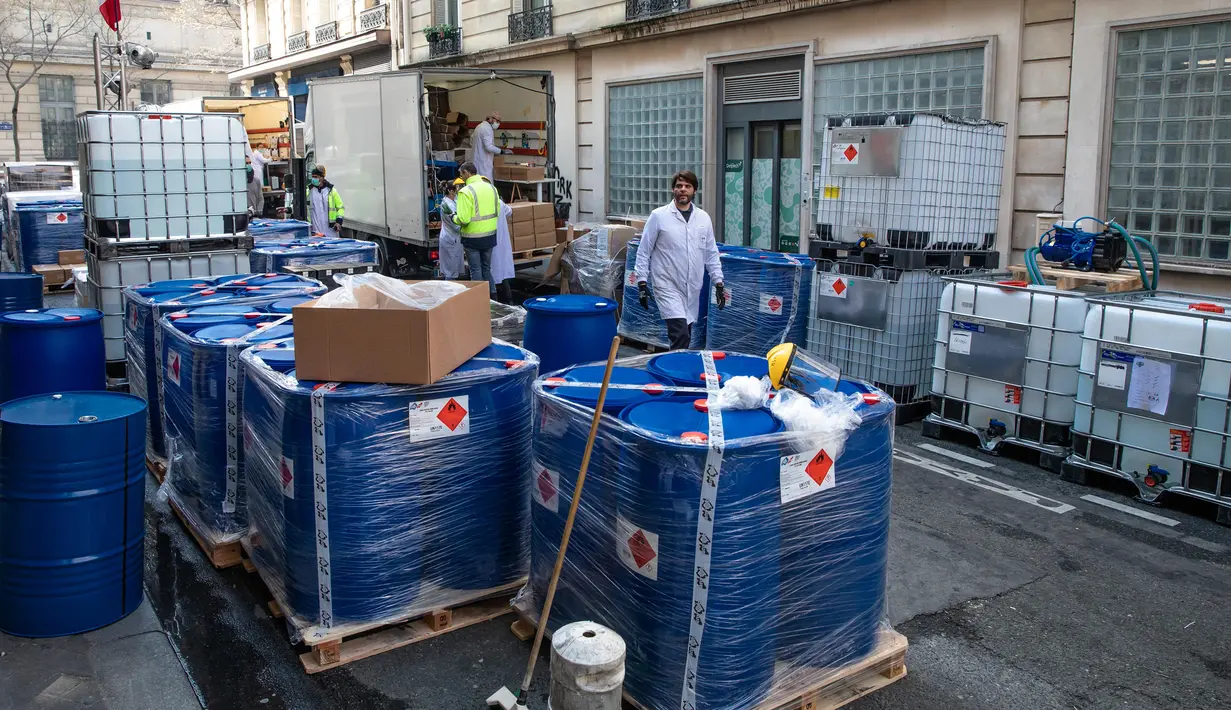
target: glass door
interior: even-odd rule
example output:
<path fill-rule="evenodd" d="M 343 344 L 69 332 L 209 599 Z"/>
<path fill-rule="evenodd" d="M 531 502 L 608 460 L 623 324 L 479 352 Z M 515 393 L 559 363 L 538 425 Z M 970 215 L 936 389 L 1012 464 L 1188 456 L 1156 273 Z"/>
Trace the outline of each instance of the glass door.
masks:
<path fill-rule="evenodd" d="M 770 121 L 727 125 L 725 130 L 723 236 L 726 243 L 793 253 L 799 250 L 802 165 L 802 127 L 800 121 Z"/>

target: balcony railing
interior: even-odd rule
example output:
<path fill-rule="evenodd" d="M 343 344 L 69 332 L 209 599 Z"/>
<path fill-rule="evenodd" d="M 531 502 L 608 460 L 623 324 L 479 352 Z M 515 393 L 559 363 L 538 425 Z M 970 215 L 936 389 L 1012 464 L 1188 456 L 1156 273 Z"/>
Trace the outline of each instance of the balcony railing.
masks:
<path fill-rule="evenodd" d="M 385 28 L 388 24 L 388 4 L 381 4 L 361 12 L 358 19 L 359 25 L 359 32 L 365 32 L 373 30 Z"/>
<path fill-rule="evenodd" d="M 338 25 L 337 21 L 333 21 L 317 26 L 314 31 L 314 46 L 338 40 Z"/>
<path fill-rule="evenodd" d="M 462 55 L 462 38 L 460 29 L 456 29 L 451 35 L 445 36 L 429 37 L 429 58 L 434 59 Z"/>
<path fill-rule="evenodd" d="M 267 43 L 265 44 L 254 47 L 252 51 L 252 59 L 253 63 L 256 63 L 269 60 L 271 55 L 271 45 Z"/>
<path fill-rule="evenodd" d="M 679 12 L 689 9 L 689 0 L 626 0 L 626 21 L 640 20 L 662 15 Z"/>
<path fill-rule="evenodd" d="M 287 40 L 287 53 L 293 53 L 305 50 L 308 46 L 308 31 L 303 31 L 289 36 Z"/>
<path fill-rule="evenodd" d="M 552 7 L 550 3 L 542 7 L 530 9 L 521 12 L 510 14 L 508 23 L 509 43 L 511 44 L 549 37 L 553 34 L 553 19 Z"/>

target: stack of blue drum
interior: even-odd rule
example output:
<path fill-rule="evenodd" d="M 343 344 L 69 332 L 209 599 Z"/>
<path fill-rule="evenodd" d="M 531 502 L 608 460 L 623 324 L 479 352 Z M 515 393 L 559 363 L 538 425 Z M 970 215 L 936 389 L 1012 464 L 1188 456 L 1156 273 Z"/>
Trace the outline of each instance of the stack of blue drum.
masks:
<path fill-rule="evenodd" d="M 322 264 L 377 264 L 377 245 L 373 242 L 349 239 L 304 239 L 273 242 L 261 242 L 250 253 L 250 269 L 255 272 L 282 272 L 285 267 Z"/>
<path fill-rule="evenodd" d="M 720 255 L 728 301 L 724 309 L 711 308 L 706 323 L 706 348 L 757 354 L 764 354 L 779 343 L 790 342 L 804 347 L 807 342 L 807 327 L 812 289 L 814 261 L 806 256 L 740 248 L 734 249 L 726 248 Z"/>
<path fill-rule="evenodd" d="M 835 381 L 803 365 L 796 385 L 818 399 L 852 409 L 863 422 L 851 432 L 791 431 L 765 407 L 721 411 L 723 444 L 716 491 L 706 494 L 707 456 L 713 455 L 707 382 L 725 382 L 738 375 L 765 376 L 765 357 L 715 353 L 710 376 L 701 352 L 680 352 L 620 361 L 615 371 L 552 614 L 552 628 L 585 618 L 607 625 L 629 640 L 625 690 L 646 708 L 678 708 L 686 677 L 695 675 L 696 709 L 714 710 L 787 700 L 769 693 L 783 684 L 804 685 L 874 650 L 884 614 L 891 476 L 892 400 L 861 382 Z M 536 381 L 530 582 L 517 604 L 533 616 L 540 610 L 570 502 L 604 368 L 583 366 Z M 692 645 L 697 629 L 691 625 L 699 613 L 705 625 L 698 649 Z"/>
<path fill-rule="evenodd" d="M 241 306 L 253 311 L 264 312 L 274 303 L 303 296 L 318 296 L 327 290 L 320 282 L 292 275 L 264 273 L 163 281 L 130 287 L 123 290 L 125 310 L 125 342 L 130 390 L 148 402 L 147 450 L 153 460 L 164 462 L 167 454 L 164 439 L 161 384 L 162 380 L 162 334 L 157 321 L 168 313 L 213 305 Z"/>
<path fill-rule="evenodd" d="M 311 226 L 309 222 L 289 219 L 284 220 L 264 219 L 259 218 L 248 221 L 247 234 L 260 242 L 268 240 L 285 241 L 300 239 L 308 239 L 311 235 Z"/>
<path fill-rule="evenodd" d="M 530 351 L 496 342 L 441 380 L 426 386 L 321 383 L 298 380 L 293 369 L 293 342 L 276 340 L 247 349 L 240 355 L 245 369 L 243 400 L 244 456 L 250 539 L 256 564 L 291 616 L 303 625 L 335 626 L 355 622 L 377 622 L 432 609 L 517 582 L 527 571 L 532 385 L 539 361 Z"/>
<path fill-rule="evenodd" d="M 19 271 L 31 272 L 35 265 L 58 264 L 58 252 L 64 250 L 79 250 L 84 248 L 84 215 L 81 200 L 42 200 L 17 202 L 13 207 L 13 224 L 9 226 L 13 231 L 15 263 Z"/>
<path fill-rule="evenodd" d="M 105 389 L 105 361 L 103 351 L 102 312 L 92 309 L 68 308 L 17 310 L 0 314 L 0 403 L 37 394 Z"/>

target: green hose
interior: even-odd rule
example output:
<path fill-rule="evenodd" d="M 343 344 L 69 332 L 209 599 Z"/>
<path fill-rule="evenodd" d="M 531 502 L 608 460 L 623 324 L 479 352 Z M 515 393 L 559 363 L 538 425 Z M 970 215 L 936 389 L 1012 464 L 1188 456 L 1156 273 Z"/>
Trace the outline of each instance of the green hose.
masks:
<path fill-rule="evenodd" d="M 1153 244 L 1147 240 L 1130 234 L 1116 222 L 1112 221 L 1107 224 L 1124 238 L 1131 250 L 1144 286 L 1147 290 L 1157 290 L 1159 270 L 1158 263 L 1159 259 L 1157 251 Z M 1141 255 L 1137 245 L 1138 241 L 1145 244 L 1152 255 L 1152 279 L 1147 275 Z"/>
<path fill-rule="evenodd" d="M 1041 250 L 1036 246 L 1027 249 L 1025 255 L 1025 264 L 1026 270 L 1033 284 L 1038 285 L 1045 285 L 1045 283 L 1037 262 L 1036 256 Z"/>

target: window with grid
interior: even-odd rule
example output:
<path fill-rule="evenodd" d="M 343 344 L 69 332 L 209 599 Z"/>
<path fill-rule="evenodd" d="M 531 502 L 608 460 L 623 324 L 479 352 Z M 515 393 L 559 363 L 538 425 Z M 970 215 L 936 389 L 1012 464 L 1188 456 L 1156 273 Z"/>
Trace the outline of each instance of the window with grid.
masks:
<path fill-rule="evenodd" d="M 171 97 L 172 89 L 170 80 L 166 80 L 146 79 L 141 81 L 141 101 L 146 104 L 161 105 L 171 102 Z"/>
<path fill-rule="evenodd" d="M 688 169 L 700 174 L 702 166 L 702 142 L 703 82 L 701 78 L 688 78 L 609 87 L 608 100 L 608 213 L 614 215 L 646 215 L 671 200 L 670 178 L 677 170 Z"/>
<path fill-rule="evenodd" d="M 1231 23 L 1221 22 L 1122 32 L 1117 37 L 1110 171 L 1108 182 L 1108 215 L 1134 233 L 1151 240 L 1163 257 L 1231 262 L 1231 71 Z"/>
<path fill-rule="evenodd" d="M 43 149 L 45 160 L 77 160 L 75 117 L 76 112 L 75 103 L 74 78 L 70 76 L 40 75 L 39 80 L 39 92 Z"/>

